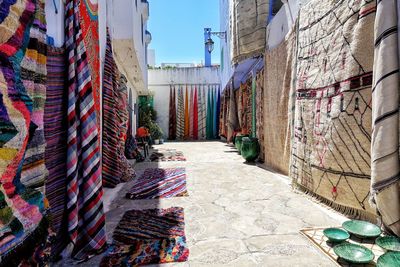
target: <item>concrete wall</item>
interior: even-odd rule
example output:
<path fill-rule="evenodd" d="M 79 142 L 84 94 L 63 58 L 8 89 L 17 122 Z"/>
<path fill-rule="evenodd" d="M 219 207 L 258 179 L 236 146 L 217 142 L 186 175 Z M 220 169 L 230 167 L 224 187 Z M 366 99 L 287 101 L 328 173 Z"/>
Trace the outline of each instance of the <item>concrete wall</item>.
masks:
<path fill-rule="evenodd" d="M 230 22 L 230 5 L 232 4 L 230 0 L 220 0 L 220 30 L 222 32 L 226 32 L 226 41 L 221 40 L 220 44 L 222 57 L 221 60 L 221 75 L 220 73 L 221 79 L 221 88 L 225 88 L 233 74 L 234 69 L 233 69 L 231 57 L 231 43 L 229 40 L 231 39 Z"/>
<path fill-rule="evenodd" d="M 164 138 L 168 138 L 169 109 L 170 85 L 180 85 L 197 86 L 206 86 L 210 84 L 216 85 L 220 85 L 220 78 L 219 67 L 195 67 L 191 68 L 160 69 L 149 69 L 149 90 L 154 96 L 154 106 L 158 114 L 157 118 L 157 122 L 163 130 L 164 134 Z"/>

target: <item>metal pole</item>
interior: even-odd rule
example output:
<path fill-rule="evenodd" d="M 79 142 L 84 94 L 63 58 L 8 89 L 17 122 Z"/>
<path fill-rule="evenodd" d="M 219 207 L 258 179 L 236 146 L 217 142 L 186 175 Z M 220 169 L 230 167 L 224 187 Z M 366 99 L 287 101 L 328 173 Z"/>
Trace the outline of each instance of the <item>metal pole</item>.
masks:
<path fill-rule="evenodd" d="M 204 28 L 204 40 L 205 58 L 205 67 L 211 67 L 211 52 L 208 51 L 208 48 L 206 44 L 207 40 L 211 37 L 211 28 Z"/>

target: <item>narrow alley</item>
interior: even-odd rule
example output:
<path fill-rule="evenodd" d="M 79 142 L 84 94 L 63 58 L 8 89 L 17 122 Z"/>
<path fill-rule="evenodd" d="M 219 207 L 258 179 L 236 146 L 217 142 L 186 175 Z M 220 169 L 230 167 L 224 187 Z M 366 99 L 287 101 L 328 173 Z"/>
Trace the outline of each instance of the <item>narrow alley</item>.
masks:
<path fill-rule="evenodd" d="M 332 226 L 339 226 L 346 218 L 294 192 L 289 183 L 288 177 L 266 170 L 254 164 L 246 164 L 235 148 L 222 142 L 212 141 L 210 142 L 173 142 L 158 146 L 157 149 L 174 149 L 182 151 L 187 161 L 151 162 L 136 163 L 135 167 L 139 176 L 148 168 L 165 168 L 182 167 L 186 168 L 188 196 L 142 200 L 131 200 L 124 197 L 135 181 L 120 185 L 114 189 L 105 189 L 106 201 L 106 226 L 110 241 L 114 230 L 125 211 L 136 209 L 147 209 L 177 207 L 183 207 L 186 236 L 190 254 L 188 262 L 171 264 L 165 266 L 203 266 L 207 265 L 252 266 L 264 266 L 264 262 L 271 266 L 334 266 L 332 262 L 323 260 L 323 255 L 300 235 L 299 230 L 309 227 Z M 103 257 L 97 256 L 81 266 L 97 266 Z"/>

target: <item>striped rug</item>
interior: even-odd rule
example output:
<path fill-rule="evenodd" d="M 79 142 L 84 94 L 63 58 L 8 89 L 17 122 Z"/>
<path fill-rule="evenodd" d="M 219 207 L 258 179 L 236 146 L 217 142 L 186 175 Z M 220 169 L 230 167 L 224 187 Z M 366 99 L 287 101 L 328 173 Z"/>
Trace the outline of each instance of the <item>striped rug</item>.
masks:
<path fill-rule="evenodd" d="M 127 198 L 132 199 L 145 199 L 166 198 L 184 196 L 188 196 L 186 184 L 186 172 L 185 168 L 169 168 L 165 169 L 157 168 L 150 168 L 146 169 L 142 176 L 136 180 L 131 189 L 126 195 Z"/>
<path fill-rule="evenodd" d="M 135 266 L 147 264 L 151 264 L 177 262 L 182 262 L 187 261 L 189 254 L 189 250 L 187 246 L 184 228 L 184 210 L 180 207 L 174 207 L 166 209 L 132 210 L 125 213 L 115 230 L 113 236 L 114 244 L 111 245 L 105 257 L 101 261 L 100 266 Z"/>

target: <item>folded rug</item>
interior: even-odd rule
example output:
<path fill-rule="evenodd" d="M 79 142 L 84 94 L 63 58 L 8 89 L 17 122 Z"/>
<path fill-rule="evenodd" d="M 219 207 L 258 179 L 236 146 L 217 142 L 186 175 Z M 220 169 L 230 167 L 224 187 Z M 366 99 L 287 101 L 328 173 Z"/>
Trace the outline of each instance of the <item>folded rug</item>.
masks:
<path fill-rule="evenodd" d="M 187 260 L 189 255 L 189 250 L 186 243 L 186 239 L 184 229 L 184 213 L 183 208 L 176 207 L 165 209 L 132 210 L 125 213 L 115 230 L 113 236 L 114 242 L 109 249 L 106 255 L 101 261 L 100 266 L 135 266 L 147 264 L 151 264 L 175 262 L 182 262 Z"/>
<path fill-rule="evenodd" d="M 185 168 L 170 168 L 166 169 L 156 168 L 149 168 L 151 169 L 146 169 L 142 176 L 136 180 L 131 189 L 126 195 L 127 198 L 134 199 L 143 199 L 166 198 L 184 196 L 188 196 L 186 185 L 186 173 Z"/>

